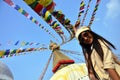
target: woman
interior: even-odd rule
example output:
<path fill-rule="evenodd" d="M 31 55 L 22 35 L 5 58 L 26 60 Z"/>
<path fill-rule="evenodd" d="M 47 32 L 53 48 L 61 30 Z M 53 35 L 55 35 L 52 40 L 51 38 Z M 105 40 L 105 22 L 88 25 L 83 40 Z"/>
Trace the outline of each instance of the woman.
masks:
<path fill-rule="evenodd" d="M 112 52 L 111 48 L 115 49 L 114 45 L 112 44 L 108 41 L 99 35 L 95 33 L 88 27 L 84 26 L 85 27 L 81 27 L 78 29 L 76 29 L 76 25 L 78 26 L 79 22 L 77 22 L 77 23 L 74 28 L 75 31 L 75 35 L 79 42 L 82 47 L 82 48 L 86 62 L 88 70 L 89 76 L 91 80 L 120 80 L 120 63 Z"/>

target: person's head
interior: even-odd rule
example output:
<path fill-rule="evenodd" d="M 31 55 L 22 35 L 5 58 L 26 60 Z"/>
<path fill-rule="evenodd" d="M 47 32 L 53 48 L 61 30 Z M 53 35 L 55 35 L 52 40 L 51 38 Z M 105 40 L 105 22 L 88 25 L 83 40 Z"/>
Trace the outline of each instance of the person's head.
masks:
<path fill-rule="evenodd" d="M 81 27 L 78 29 L 77 30 L 75 35 L 77 39 L 82 47 L 82 49 L 89 52 L 88 50 L 92 49 L 90 48 L 92 44 L 93 46 L 93 47 L 97 52 L 99 55 L 103 54 L 103 49 L 102 51 L 101 45 L 99 41 L 99 40 L 104 43 L 107 48 L 109 49 L 114 48 L 112 49 L 116 49 L 112 43 L 111 43 L 107 40 L 101 36 L 92 31 L 91 30 L 89 27 L 83 26 L 85 27 Z"/>
<path fill-rule="evenodd" d="M 102 41 L 103 43 L 107 43 L 109 45 L 104 44 L 109 48 L 111 47 L 115 49 L 116 49 L 113 44 L 112 44 L 107 40 L 101 36 L 97 34 L 90 29 L 90 27 L 84 26 L 82 27 L 80 27 L 80 28 L 76 30 L 76 34 L 75 35 L 77 39 L 82 46 L 94 44 L 95 45 L 97 45 L 97 42 L 99 45 L 98 39 Z"/>
<path fill-rule="evenodd" d="M 80 44 L 87 44 L 85 45 L 89 44 L 88 45 L 93 43 L 93 34 L 91 32 L 90 28 L 85 26 L 82 26 L 84 27 L 79 27 L 81 28 L 77 29 L 76 34 L 76 38 L 79 40 Z"/>

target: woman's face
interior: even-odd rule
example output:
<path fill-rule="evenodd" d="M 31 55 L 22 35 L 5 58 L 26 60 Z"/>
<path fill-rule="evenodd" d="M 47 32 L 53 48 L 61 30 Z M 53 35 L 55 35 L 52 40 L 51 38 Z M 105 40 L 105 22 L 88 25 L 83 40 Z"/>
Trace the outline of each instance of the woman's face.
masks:
<path fill-rule="evenodd" d="M 85 32 L 82 32 L 79 40 L 81 40 L 79 41 L 85 44 L 92 44 L 93 40 L 93 35 L 88 31 L 84 31 Z"/>

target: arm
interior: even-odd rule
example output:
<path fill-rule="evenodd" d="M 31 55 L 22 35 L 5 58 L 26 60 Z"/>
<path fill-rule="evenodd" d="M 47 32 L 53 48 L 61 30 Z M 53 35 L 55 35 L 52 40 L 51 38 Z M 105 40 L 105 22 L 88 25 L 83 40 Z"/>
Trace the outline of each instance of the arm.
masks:
<path fill-rule="evenodd" d="M 103 44 L 102 48 L 103 48 L 104 57 L 103 62 L 104 68 L 108 73 L 111 79 L 114 80 L 120 80 L 120 76 L 118 74 L 115 69 L 115 64 L 114 57 L 112 51 L 105 46 Z"/>
<path fill-rule="evenodd" d="M 113 53 L 113 58 L 116 63 L 120 65 L 120 60 L 118 60 L 118 59 Z"/>
<path fill-rule="evenodd" d="M 78 20 L 73 27 L 74 32 L 76 33 L 77 28 L 80 24 L 80 20 Z"/>
<path fill-rule="evenodd" d="M 97 80 L 95 77 L 94 73 L 90 70 L 89 72 L 89 76 L 90 80 Z"/>
<path fill-rule="evenodd" d="M 112 69 L 108 68 L 109 69 L 106 69 L 110 76 L 112 80 L 120 80 L 120 76 L 118 74 L 115 70 L 116 69 Z"/>

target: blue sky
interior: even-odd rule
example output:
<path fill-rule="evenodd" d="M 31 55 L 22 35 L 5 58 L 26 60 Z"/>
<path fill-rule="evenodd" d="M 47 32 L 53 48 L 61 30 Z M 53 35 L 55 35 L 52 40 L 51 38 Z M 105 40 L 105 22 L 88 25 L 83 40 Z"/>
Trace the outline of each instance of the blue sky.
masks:
<path fill-rule="evenodd" d="M 48 47 L 50 40 L 51 40 L 55 42 L 57 41 L 54 39 L 43 30 L 24 16 L 11 7 L 2 0 L 0 0 L 0 19 L 1 17 L 0 24 L 1 24 L 0 31 L 0 37 L 1 37 L 0 41 L 1 47 L 0 45 L 0 50 L 13 49 L 23 48 L 40 47 L 40 45 L 29 45 L 23 46 L 19 45 L 15 46 L 14 43 L 19 40 L 20 41 L 30 42 L 34 42 L 42 44 L 44 44 Z M 119 35 L 120 33 L 119 29 L 120 23 L 119 18 L 120 20 L 120 8 L 119 10 L 120 4 L 120 0 L 101 0 L 99 7 L 95 16 L 95 19 L 91 27 L 93 31 L 101 35 L 111 42 L 116 46 L 117 50 L 114 51 L 114 53 L 118 54 L 120 51 L 120 39 Z M 4 62 L 4 63 L 8 65 L 12 72 L 14 77 L 14 80 L 38 80 L 39 77 L 51 53 L 51 51 L 50 50 L 46 50 L 44 51 L 36 51 L 29 53 L 25 55 L 15 56 L 8 58 L 4 58 L 0 60 Z M 54 1 L 56 4 L 55 10 L 61 10 L 65 15 L 65 17 L 70 19 L 72 24 L 74 25 L 77 19 L 78 14 L 80 5 L 80 0 L 63 0 L 65 1 L 58 0 L 54 0 Z M 18 5 L 25 10 L 38 21 L 44 26 L 53 34 L 54 34 L 57 39 L 59 39 L 59 42 L 56 43 L 60 44 L 61 40 L 60 38 L 54 30 L 40 17 L 24 2 L 21 0 L 12 0 L 14 3 Z M 81 48 L 78 43 L 76 39 L 73 40 L 61 46 L 61 49 L 70 50 L 81 52 Z M 52 70 L 52 60 L 47 71 L 44 77 L 44 80 L 49 80 L 52 75 L 53 75 Z M 93 11 L 94 3 L 95 0 L 93 0 L 90 6 L 90 10 L 85 21 L 85 25 L 88 25 L 89 20 L 91 16 L 91 11 Z M 67 33 L 67 31 L 62 27 L 65 32 L 66 35 Z M 83 56 L 78 57 L 82 59 L 83 59 Z M 87 4 L 88 0 L 85 0 L 87 6 Z M 76 62 L 82 62 L 77 60 L 76 60 Z M 10 42 L 11 42 L 9 45 L 7 44 Z"/>

